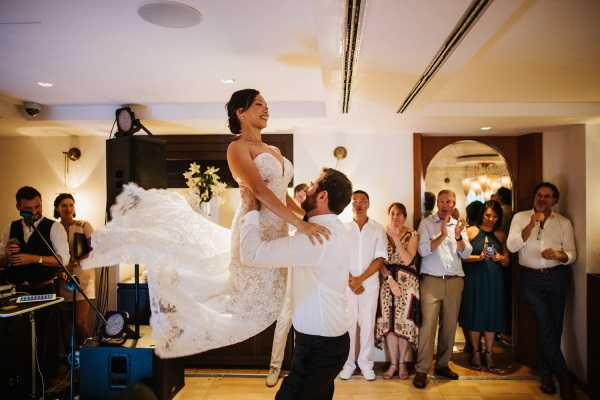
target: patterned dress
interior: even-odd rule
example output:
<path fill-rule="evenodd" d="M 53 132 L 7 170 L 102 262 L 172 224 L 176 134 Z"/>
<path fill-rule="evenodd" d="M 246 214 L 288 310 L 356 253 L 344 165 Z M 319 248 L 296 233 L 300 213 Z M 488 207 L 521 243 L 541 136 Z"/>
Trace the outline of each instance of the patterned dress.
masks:
<path fill-rule="evenodd" d="M 375 338 L 377 347 L 381 348 L 386 335 L 390 332 L 405 339 L 413 346 L 417 346 L 420 320 L 419 283 L 417 271 L 413 260 L 407 265 L 403 265 L 393 240 L 388 234 L 388 256 L 384 266 L 392 273 L 393 278 L 398 282 L 402 292 L 401 297 L 395 297 L 392 293 L 388 283 L 384 280 L 380 286 L 380 301 L 377 314 Z M 411 238 L 417 235 L 416 231 L 407 231 L 400 240 L 400 244 L 406 249 Z"/>

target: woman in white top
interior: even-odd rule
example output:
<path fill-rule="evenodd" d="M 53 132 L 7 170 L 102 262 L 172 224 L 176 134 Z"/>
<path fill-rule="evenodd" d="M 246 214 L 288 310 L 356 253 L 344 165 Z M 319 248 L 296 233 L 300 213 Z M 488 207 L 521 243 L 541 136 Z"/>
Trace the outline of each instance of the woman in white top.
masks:
<path fill-rule="evenodd" d="M 56 198 L 54 202 L 54 217 L 59 219 L 67 234 L 71 259 L 67 266 L 72 274 L 76 275 L 81 286 L 88 298 L 95 299 L 95 270 L 90 269 L 85 270 L 80 267 L 78 259 L 82 255 L 77 253 L 77 244 L 75 238 L 78 234 L 84 236 L 86 240 L 90 240 L 93 230 L 91 224 L 85 221 L 79 220 L 75 220 L 75 201 L 72 195 L 68 193 L 61 193 Z M 81 339 L 92 336 L 92 324 L 89 317 L 92 311 L 90 306 L 85 300 L 81 294 L 77 292 L 76 299 L 76 326 L 78 337 Z M 68 278 L 65 274 L 59 274 L 63 279 L 59 279 L 58 296 L 63 297 L 66 302 L 72 302 L 73 298 L 73 292 L 66 287 Z M 64 329 L 70 333 L 70 325 Z"/>

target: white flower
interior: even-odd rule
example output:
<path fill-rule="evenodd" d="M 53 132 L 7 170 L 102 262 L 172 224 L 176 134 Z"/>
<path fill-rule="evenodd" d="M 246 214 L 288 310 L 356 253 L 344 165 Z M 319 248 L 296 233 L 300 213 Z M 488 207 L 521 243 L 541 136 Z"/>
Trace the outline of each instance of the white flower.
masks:
<path fill-rule="evenodd" d="M 193 173 L 192 174 L 196 173 L 200 173 L 200 165 L 195 162 L 193 162 L 190 164 L 189 171 Z"/>
<path fill-rule="evenodd" d="M 188 180 L 192 178 L 194 174 L 194 172 L 192 171 L 188 171 L 183 173 L 184 179 L 185 177 L 187 181 Z"/>
<path fill-rule="evenodd" d="M 215 175 L 216 177 L 216 174 L 219 170 L 220 169 L 213 166 L 208 166 L 204 173 L 208 175 Z"/>

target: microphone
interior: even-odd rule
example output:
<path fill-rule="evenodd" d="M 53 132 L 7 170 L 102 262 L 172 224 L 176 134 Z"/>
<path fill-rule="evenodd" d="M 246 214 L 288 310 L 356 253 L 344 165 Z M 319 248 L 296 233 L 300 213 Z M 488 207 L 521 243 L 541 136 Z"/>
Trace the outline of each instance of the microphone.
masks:
<path fill-rule="evenodd" d="M 32 212 L 31 211 L 23 210 L 21 212 L 20 210 L 20 215 L 23 219 L 26 225 L 31 226 L 33 225 L 34 220 L 34 216 Z"/>

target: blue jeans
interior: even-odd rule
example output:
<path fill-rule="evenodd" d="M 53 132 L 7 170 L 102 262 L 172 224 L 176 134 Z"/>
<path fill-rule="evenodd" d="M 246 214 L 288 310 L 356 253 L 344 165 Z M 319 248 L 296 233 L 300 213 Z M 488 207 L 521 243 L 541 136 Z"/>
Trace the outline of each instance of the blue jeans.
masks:
<path fill-rule="evenodd" d="M 540 272 L 527 268 L 521 268 L 520 279 L 520 292 L 524 300 L 531 308 L 535 316 L 537 328 L 538 350 L 538 370 L 541 376 L 549 376 L 554 375 L 559 376 L 569 373 L 561 349 L 561 339 L 563 328 L 564 312 L 567 287 L 571 277 L 570 267 L 561 265 L 544 272 Z"/>

